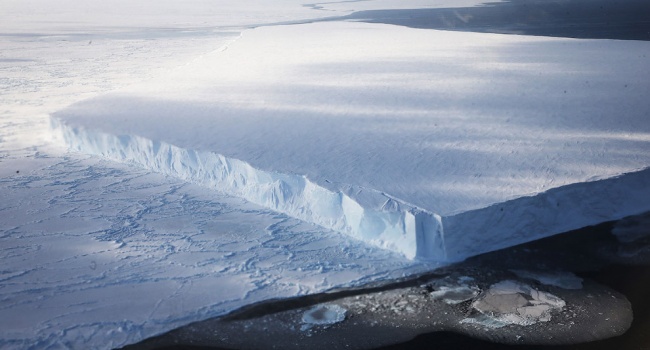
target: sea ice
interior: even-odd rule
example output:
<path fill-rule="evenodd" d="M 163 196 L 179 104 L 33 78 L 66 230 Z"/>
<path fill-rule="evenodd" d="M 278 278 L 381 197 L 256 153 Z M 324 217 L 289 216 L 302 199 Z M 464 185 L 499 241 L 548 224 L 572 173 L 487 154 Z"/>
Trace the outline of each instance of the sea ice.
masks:
<path fill-rule="evenodd" d="M 246 305 L 264 300 L 322 292 L 337 287 L 360 285 L 372 281 L 402 277 L 434 268 L 410 261 L 398 255 L 245 202 L 240 199 L 207 192 L 201 187 L 132 167 L 103 160 L 70 157 L 34 174 L 18 175 L 12 178 L 0 178 L 0 188 L 3 198 L 0 208 L 0 257 L 3 263 L 0 273 L 0 348 L 9 349 L 61 347 L 107 349 L 124 346 L 189 323 L 224 314 Z"/>

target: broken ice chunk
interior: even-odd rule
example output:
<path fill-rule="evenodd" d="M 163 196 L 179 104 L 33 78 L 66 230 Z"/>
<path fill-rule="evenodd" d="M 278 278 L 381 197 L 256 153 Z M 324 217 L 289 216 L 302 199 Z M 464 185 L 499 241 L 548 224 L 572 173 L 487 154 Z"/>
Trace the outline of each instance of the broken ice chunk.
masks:
<path fill-rule="evenodd" d="M 532 325 L 541 322 L 548 322 L 551 318 L 550 313 L 555 310 L 562 310 L 566 304 L 563 300 L 549 293 L 537 290 L 530 286 L 517 281 L 505 280 L 491 286 L 489 290 L 483 295 L 477 299 L 472 303 L 472 307 L 482 314 L 478 317 L 462 319 L 461 323 L 469 323 L 480 324 L 489 327 L 498 328 L 504 325 L 511 324 L 526 326 Z"/>
<path fill-rule="evenodd" d="M 477 287 L 473 286 L 463 285 L 458 286 L 442 286 L 437 290 L 430 293 L 431 298 L 434 300 L 441 300 L 446 303 L 450 305 L 455 305 L 472 299 L 478 295 L 480 291 Z"/>
<path fill-rule="evenodd" d="M 302 320 L 303 324 L 301 327 L 302 332 L 315 326 L 327 326 L 338 323 L 344 320 L 347 310 L 338 305 L 332 304 L 324 304 L 322 305 L 317 305 L 303 313 Z"/>

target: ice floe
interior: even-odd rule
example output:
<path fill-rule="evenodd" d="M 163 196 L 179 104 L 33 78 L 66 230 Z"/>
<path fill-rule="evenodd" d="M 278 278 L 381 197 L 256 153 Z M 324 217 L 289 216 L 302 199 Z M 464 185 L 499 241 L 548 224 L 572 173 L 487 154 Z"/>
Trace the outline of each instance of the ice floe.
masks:
<path fill-rule="evenodd" d="M 301 330 L 303 331 L 308 330 L 315 326 L 328 326 L 344 321 L 346 314 L 346 310 L 340 306 L 335 304 L 323 304 L 321 305 L 317 305 L 303 313 Z"/>
<path fill-rule="evenodd" d="M 467 276 L 460 276 L 456 278 L 445 278 L 432 284 L 431 288 L 435 288 L 435 290 L 430 292 L 429 295 L 433 300 L 441 300 L 450 305 L 454 305 L 471 300 L 478 296 L 481 290 L 477 285 L 473 284 L 474 278 Z"/>
<path fill-rule="evenodd" d="M 441 300 L 448 304 L 455 305 L 472 299 L 480 293 L 480 289 L 476 287 L 470 286 L 462 285 L 452 287 L 442 286 L 437 290 L 429 293 L 433 300 Z"/>
<path fill-rule="evenodd" d="M 521 282 L 510 280 L 506 280 L 494 284 L 472 303 L 472 308 L 481 314 L 477 317 L 470 317 L 463 319 L 460 323 L 472 323 L 494 328 L 510 325 L 530 326 L 539 322 L 550 322 L 552 312 L 562 310 L 566 304 L 563 300 L 554 295 L 547 292 L 541 291 Z"/>

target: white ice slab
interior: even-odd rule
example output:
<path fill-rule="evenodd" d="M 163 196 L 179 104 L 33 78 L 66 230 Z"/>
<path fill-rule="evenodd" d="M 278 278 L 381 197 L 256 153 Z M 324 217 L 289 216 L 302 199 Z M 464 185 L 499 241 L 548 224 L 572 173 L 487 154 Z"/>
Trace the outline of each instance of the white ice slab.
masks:
<path fill-rule="evenodd" d="M 573 229 L 650 210 L 650 100 L 649 42 L 565 39 L 419 30 L 386 25 L 341 22 L 260 28 L 249 31 L 224 51 L 213 52 L 159 79 L 77 104 L 53 115 L 53 124 L 73 149 L 132 162 L 230 193 L 285 213 L 413 257 L 438 260 L 455 260 Z"/>

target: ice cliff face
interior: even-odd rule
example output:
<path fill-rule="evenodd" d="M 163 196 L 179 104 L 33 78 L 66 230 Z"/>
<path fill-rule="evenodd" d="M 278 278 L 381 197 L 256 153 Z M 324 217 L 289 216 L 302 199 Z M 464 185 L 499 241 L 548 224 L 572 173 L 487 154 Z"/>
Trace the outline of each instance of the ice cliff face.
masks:
<path fill-rule="evenodd" d="M 301 175 L 264 171 L 253 167 L 245 161 L 225 157 L 217 153 L 184 149 L 163 142 L 130 135 L 114 135 L 67 125 L 56 118 L 51 118 L 52 127 L 72 150 L 99 155 L 118 161 L 135 163 L 146 168 L 235 196 L 291 216 L 353 237 L 382 248 L 398 252 L 411 259 L 446 260 L 443 235 L 440 216 L 407 204 L 376 191 L 348 186 L 346 191 L 334 191 L 320 186 Z M 381 207 L 363 206 L 363 202 L 374 203 L 384 202 Z"/>

